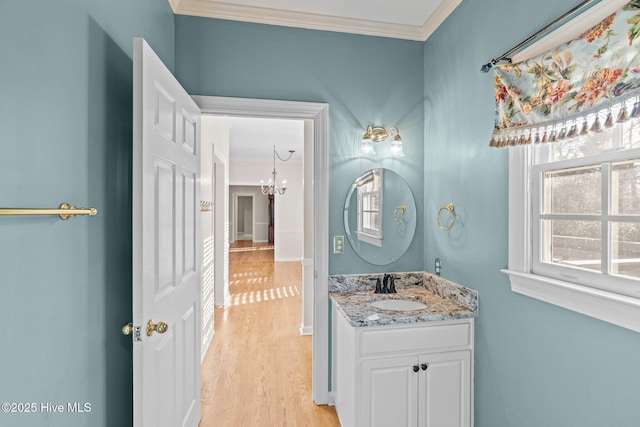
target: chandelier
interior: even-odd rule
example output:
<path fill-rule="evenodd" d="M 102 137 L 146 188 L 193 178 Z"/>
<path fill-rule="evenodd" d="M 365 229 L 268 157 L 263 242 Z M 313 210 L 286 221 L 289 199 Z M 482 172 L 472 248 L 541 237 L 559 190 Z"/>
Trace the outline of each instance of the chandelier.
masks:
<path fill-rule="evenodd" d="M 274 195 L 277 193 L 281 195 L 285 194 L 286 188 L 286 180 L 282 180 L 282 185 L 279 185 L 276 178 L 277 173 L 275 165 L 276 156 L 282 161 L 288 161 L 292 156 L 295 150 L 289 150 L 289 156 L 285 159 L 280 156 L 277 152 L 274 144 L 273 149 L 273 165 L 272 178 L 270 178 L 268 184 L 265 185 L 264 180 L 261 180 L 261 191 L 263 195 Z"/>

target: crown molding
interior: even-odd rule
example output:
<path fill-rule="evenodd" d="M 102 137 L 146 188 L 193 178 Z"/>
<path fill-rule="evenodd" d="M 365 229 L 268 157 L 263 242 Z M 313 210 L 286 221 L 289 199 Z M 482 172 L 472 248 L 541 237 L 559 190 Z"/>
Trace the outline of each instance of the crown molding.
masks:
<path fill-rule="evenodd" d="M 429 18 L 425 22 L 421 28 L 421 35 L 420 40 L 425 41 L 461 3 L 464 0 L 444 0 Z"/>
<path fill-rule="evenodd" d="M 168 0 L 169 3 L 175 15 L 176 11 L 178 8 L 181 1 L 182 0 Z"/>
<path fill-rule="evenodd" d="M 460 4 L 462 0 L 452 0 L 443 2 L 431 17 L 421 26 L 415 26 L 346 18 L 323 15 L 289 11 L 233 4 L 207 0 L 168 0 L 176 14 L 240 21 L 300 28 L 384 37 L 420 41 L 426 40 L 453 10 Z"/>

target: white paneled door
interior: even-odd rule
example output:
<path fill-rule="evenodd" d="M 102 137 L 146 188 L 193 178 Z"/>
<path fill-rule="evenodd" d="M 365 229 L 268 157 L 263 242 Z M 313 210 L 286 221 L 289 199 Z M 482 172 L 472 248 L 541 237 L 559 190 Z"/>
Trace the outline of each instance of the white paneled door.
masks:
<path fill-rule="evenodd" d="M 133 356 L 134 380 L 134 427 L 196 427 L 200 418 L 200 350 L 201 334 L 200 269 L 202 258 L 200 242 L 199 184 L 200 168 L 200 110 L 167 68 L 143 39 L 134 39 L 133 235 L 133 325 L 140 327 L 139 333 L 134 330 Z"/>

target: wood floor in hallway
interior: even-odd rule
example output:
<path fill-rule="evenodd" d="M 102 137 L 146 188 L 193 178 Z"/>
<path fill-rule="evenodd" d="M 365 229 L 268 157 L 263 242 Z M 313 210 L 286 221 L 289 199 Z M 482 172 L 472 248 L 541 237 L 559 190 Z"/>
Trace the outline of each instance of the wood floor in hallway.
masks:
<path fill-rule="evenodd" d="M 228 306 L 215 309 L 215 336 L 202 365 L 202 415 L 200 427 L 241 427 L 314 426 L 323 427 L 340 426 L 334 407 L 315 405 L 312 400 L 311 384 L 312 338 L 299 333 L 301 318 L 302 267 L 300 262 L 273 262 L 273 246 L 238 242 L 230 248 L 230 281 L 231 297 Z"/>

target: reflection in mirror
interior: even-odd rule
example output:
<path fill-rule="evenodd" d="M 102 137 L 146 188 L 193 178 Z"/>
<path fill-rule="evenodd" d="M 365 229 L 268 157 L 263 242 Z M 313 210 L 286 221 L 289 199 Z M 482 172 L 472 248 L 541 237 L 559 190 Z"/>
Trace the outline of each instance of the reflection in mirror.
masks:
<path fill-rule="evenodd" d="M 413 238 L 416 225 L 416 209 L 414 199 L 407 183 L 398 174 L 391 170 L 382 168 L 369 170 L 357 177 L 350 188 L 345 201 L 344 214 L 344 222 L 346 234 L 353 249 L 363 260 L 375 265 L 387 265 L 399 259 L 407 250 Z"/>
<path fill-rule="evenodd" d="M 384 172 L 381 168 L 368 171 L 356 179 L 357 205 L 357 227 L 356 236 L 359 241 L 381 247 L 383 238 L 382 229 L 382 225 L 383 214 L 382 210 L 383 200 L 383 182 Z"/>

